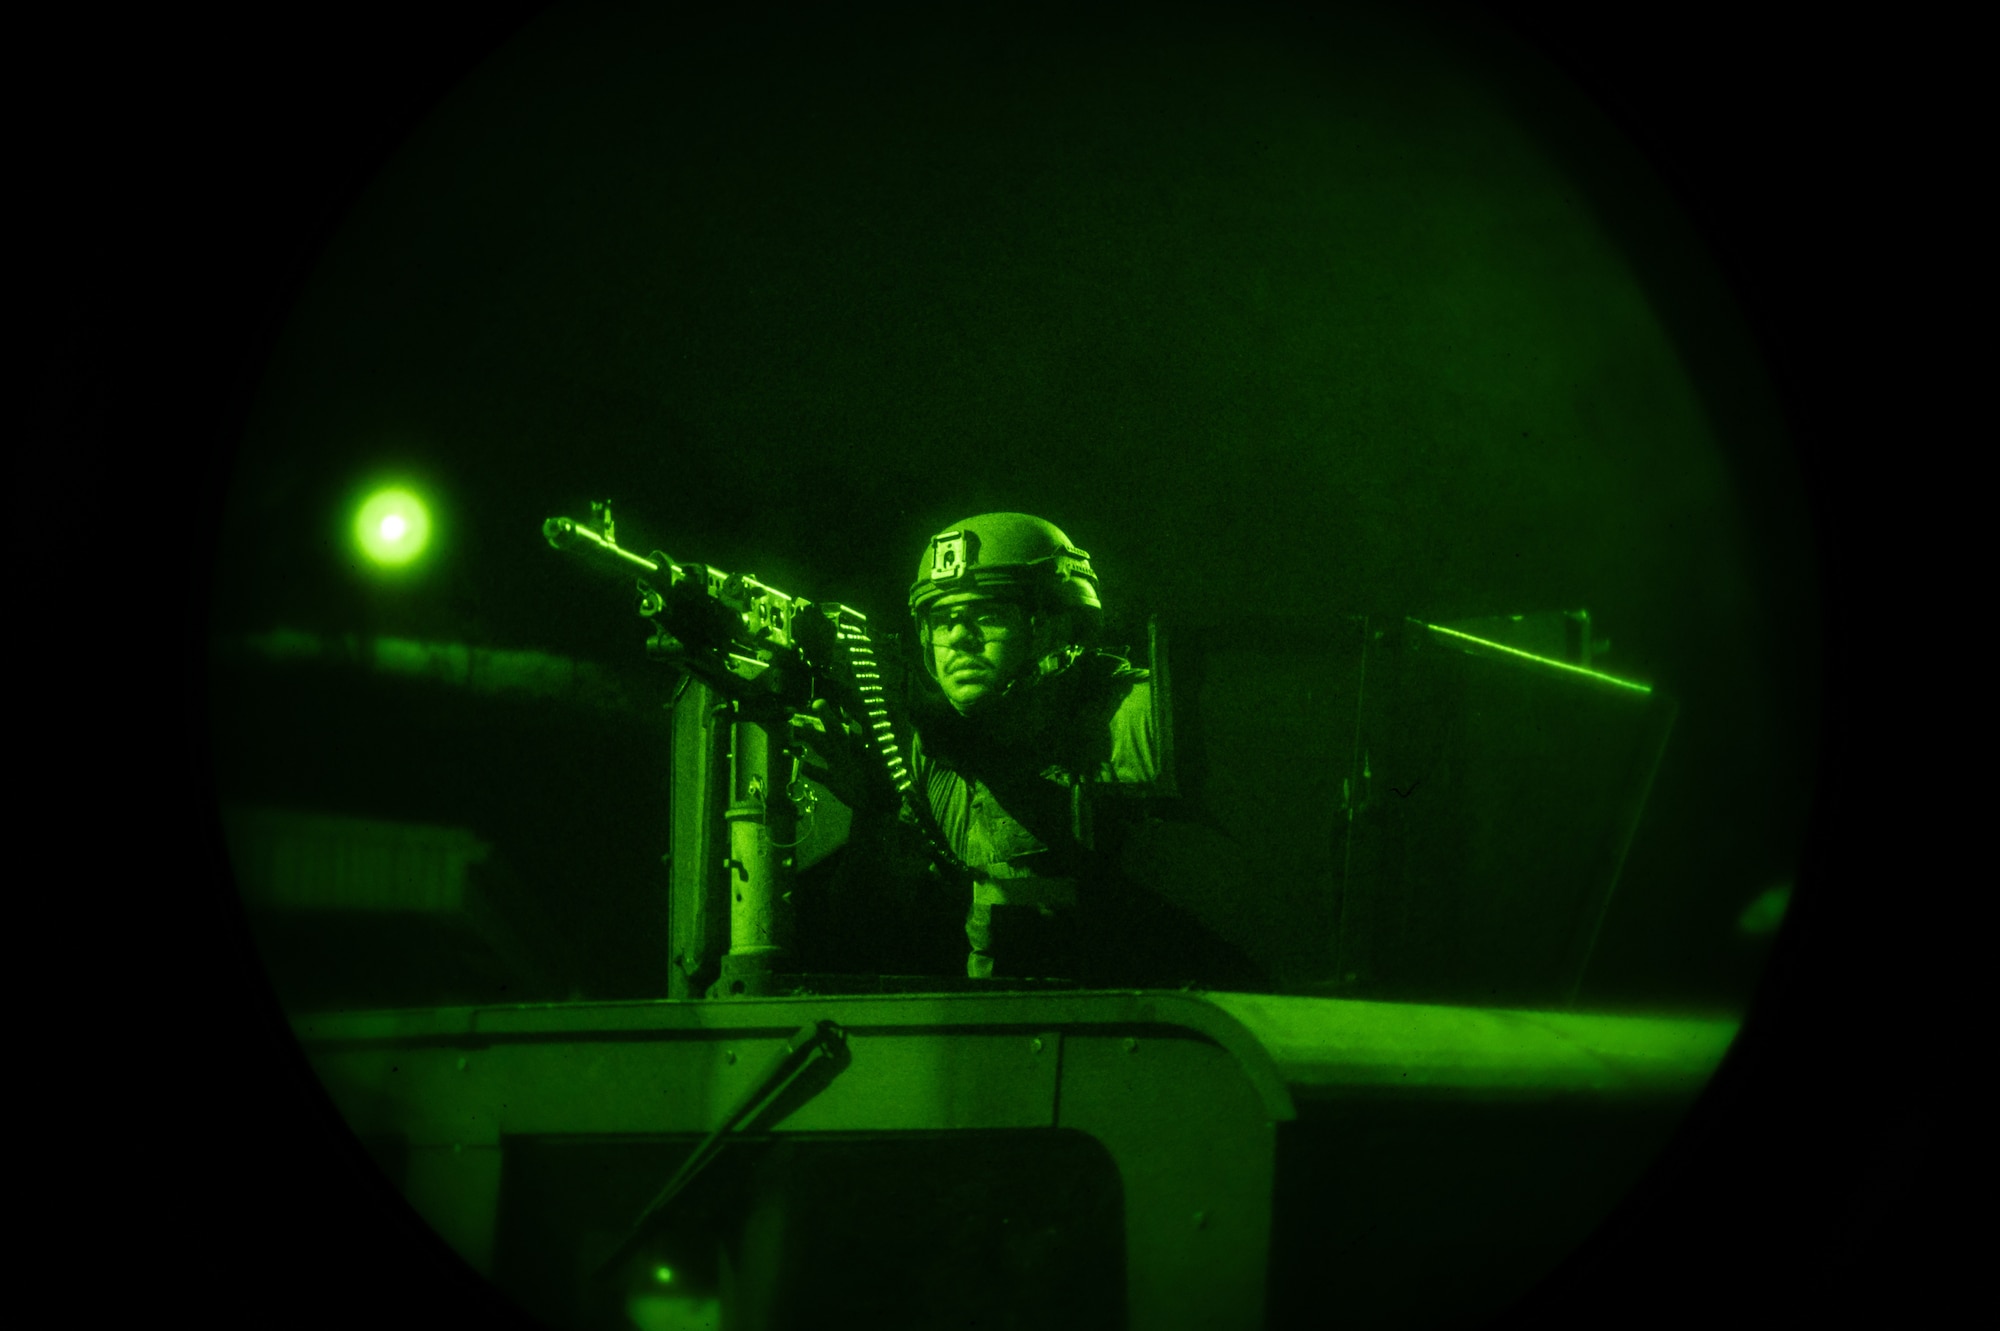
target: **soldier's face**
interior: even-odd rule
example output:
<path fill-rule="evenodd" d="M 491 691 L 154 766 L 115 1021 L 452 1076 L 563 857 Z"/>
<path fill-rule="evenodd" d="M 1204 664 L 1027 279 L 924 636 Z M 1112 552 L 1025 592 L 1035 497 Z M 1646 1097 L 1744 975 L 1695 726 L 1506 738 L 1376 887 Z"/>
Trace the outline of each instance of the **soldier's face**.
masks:
<path fill-rule="evenodd" d="M 971 595 L 958 595 L 939 602 L 926 617 L 936 675 L 950 704 L 961 714 L 972 714 L 1001 695 L 1007 685 L 1033 668 L 1038 657 L 1036 628 L 1024 606 Z"/>

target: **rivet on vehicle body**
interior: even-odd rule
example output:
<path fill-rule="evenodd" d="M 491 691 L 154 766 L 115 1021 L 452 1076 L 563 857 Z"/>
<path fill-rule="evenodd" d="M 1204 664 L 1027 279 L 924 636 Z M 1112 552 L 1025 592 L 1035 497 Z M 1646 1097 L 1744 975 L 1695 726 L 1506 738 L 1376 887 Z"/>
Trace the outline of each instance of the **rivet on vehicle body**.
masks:
<path fill-rule="evenodd" d="M 466 1070 L 468 1066 L 468 1060 L 464 1057 L 459 1057 L 456 1062 L 456 1070 L 462 1072 Z"/>
<path fill-rule="evenodd" d="M 1033 1037 L 1030 1043 L 1031 1052 L 1037 1053 L 1041 1052 L 1044 1046 L 1043 1040 L 1039 1037 Z"/>
<path fill-rule="evenodd" d="M 737 1062 L 737 1057 L 734 1051 L 725 1051 L 724 1056 L 726 1064 L 733 1065 Z"/>
<path fill-rule="evenodd" d="M 1123 1046 L 1126 1052 L 1131 1053 L 1136 1052 L 1137 1046 L 1136 1038 L 1128 1037 L 1123 1041 Z"/>

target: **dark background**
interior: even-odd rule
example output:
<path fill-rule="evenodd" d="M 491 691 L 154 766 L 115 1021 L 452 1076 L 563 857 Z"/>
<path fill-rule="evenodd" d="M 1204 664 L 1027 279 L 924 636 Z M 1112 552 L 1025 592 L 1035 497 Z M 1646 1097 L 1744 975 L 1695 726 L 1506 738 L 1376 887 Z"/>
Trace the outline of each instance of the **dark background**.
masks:
<path fill-rule="evenodd" d="M 202 536 L 218 513 L 230 446 L 252 414 L 263 365 L 318 253 L 384 162 L 459 76 L 508 35 L 509 15 L 489 9 L 477 24 L 347 11 L 315 22 L 293 14 L 276 27 L 65 32 L 60 48 L 83 52 L 46 112 L 58 292 L 42 417 L 55 446 L 20 460 L 22 489 L 86 517 L 115 486 L 145 490 L 162 503 L 133 547 L 156 587 L 184 589 L 192 613 L 178 625 L 202 638 L 202 579 L 161 573 L 206 562 Z M 1825 1296 L 1830 1272 L 1848 1272 L 1841 1293 L 1875 1298 L 1928 1275 L 1920 1182 L 1937 1169 L 1939 1116 L 1881 1079 L 1849 1077 L 1829 1096 L 1829 1058 L 1903 1040 L 1896 959 L 1862 946 L 1857 879 L 1871 867 L 1851 840 L 1860 779 L 1831 760 L 1852 749 L 1820 750 L 1815 850 L 1797 869 L 1801 890 L 1743 1042 L 1686 1150 L 1663 1166 L 1657 1196 L 1545 1313 L 1565 1325 L 1644 1298 L 1689 1315 L 1723 1306 L 1763 1312 Z M 1671 16 L 1641 11 L 1594 29 L 1520 10 L 1530 27 L 1660 165 L 1672 191 L 1713 244 L 1770 357 L 1816 503 L 1823 579 L 1839 590 L 1868 563 L 1839 541 L 1842 448 L 1858 425 L 1853 400 L 1830 401 L 1844 367 L 1832 313 L 1852 307 L 1866 275 L 1830 282 L 1823 260 L 1836 239 L 1853 237 L 1825 207 L 1832 156 L 1871 139 L 1829 70 L 1791 34 L 1726 27 L 1720 14 L 1678 8 Z M 341 1195 L 345 1167 L 277 1124 L 332 1126 L 308 1081 L 290 1080 L 272 1020 L 247 1020 L 244 1000 L 262 981 L 203 929 L 182 943 L 165 992 L 205 1012 L 158 1084 L 230 1112 L 196 1116 L 199 1169 L 157 1179 L 206 1220 L 178 1278 L 223 1321 L 234 1297 L 248 1320 L 269 1324 L 272 1291 L 300 1293 L 298 1323 L 437 1307 L 404 1287 L 427 1240 L 395 1238 L 303 1199 Z M 1784 513 L 1735 528 L 1743 564 L 1785 588 L 1797 549 Z M 1771 452 L 1723 441 L 1743 513 L 1764 514 L 1789 486 Z M 159 676 L 109 672 L 105 690 L 155 713 L 173 707 Z M 176 783 L 200 789 L 200 761 L 146 779 L 137 805 L 173 809 Z M 1729 391 L 1699 364 L 1707 340 L 1681 336 L 1674 346 L 1705 395 Z M 215 846 L 159 836 L 171 863 L 214 864 Z M 950 513 L 915 513 L 880 546 L 898 551 Z M 303 1254 L 349 1278 L 301 1291 L 296 1273 Z M 1656 279 L 1647 292 L 1664 323 L 1689 284 Z M 1757 647 L 1779 662 L 1798 636 L 1774 627 Z M 60 548 L 40 540 L 23 551 L 31 573 Z M 1670 645 L 1650 654 L 1659 678 L 1675 678 Z M 1595 611 L 1618 604 L 1610 592 L 1584 587 Z M 1862 956 L 1870 957 L 1865 1004 L 1854 999 Z M 231 912 L 215 908 L 223 937 L 239 937 Z M 1355 575 L 1347 599 L 1386 580 Z M 738 526 L 746 545 L 776 537 Z M 1125 567 L 1152 567 L 1137 544 Z M 1453 580 L 1437 578 L 1442 614 Z M 1835 827 L 1851 839 L 1828 856 Z"/>

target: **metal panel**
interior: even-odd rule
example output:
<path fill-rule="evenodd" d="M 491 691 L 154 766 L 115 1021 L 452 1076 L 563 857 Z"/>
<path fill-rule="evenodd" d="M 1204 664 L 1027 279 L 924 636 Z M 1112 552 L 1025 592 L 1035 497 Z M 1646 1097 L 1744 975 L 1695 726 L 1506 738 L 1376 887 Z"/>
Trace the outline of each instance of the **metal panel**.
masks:
<path fill-rule="evenodd" d="M 1672 717 L 1671 701 L 1591 672 L 1498 651 L 1473 650 L 1420 624 L 1389 622 L 1369 627 L 1350 826 L 1341 861 L 1340 913 L 1327 992 L 1344 997 L 1504 1006 L 1560 1006 L 1572 1000 L 1643 808 Z"/>
<path fill-rule="evenodd" d="M 1151 1027 L 1128 1034 L 1072 1035 L 1065 1040 L 1060 1125 L 1089 1133 L 1105 1145 L 1117 1163 L 1125 1194 L 1129 1318 L 1132 1328 L 1200 1327 L 1215 1331 L 1262 1327 L 1270 1233 L 1275 1124 L 1228 1050 L 1187 1033 Z"/>
<path fill-rule="evenodd" d="M 315 1065 L 357 1131 L 403 1138 L 412 1146 L 411 1199 L 468 1260 L 487 1270 L 498 1197 L 481 1176 L 461 1188 L 451 1178 L 505 1139 L 696 1135 L 713 1128 L 774 1061 L 786 1038 L 813 1019 L 837 1019 L 847 1031 L 848 1064 L 808 1098 L 757 1130 L 775 1135 L 1069 1127 L 1095 1137 L 1113 1158 L 1124 1196 L 1127 1299 L 1131 1326 L 1254 1327 L 1261 1313 L 1269 1232 L 1274 1121 L 1292 1116 L 1291 1105 L 1268 1057 L 1233 1016 L 1189 994 L 1115 994 L 894 996 L 836 1000 L 578 1005 L 345 1015 L 302 1020 L 298 1025 Z"/>
<path fill-rule="evenodd" d="M 835 1020 L 846 1030 L 846 1065 L 754 1130 L 776 1137 L 1058 1127 L 1088 1134 L 1108 1151 L 1122 1187 L 1130 1327 L 1257 1328 L 1267 1314 L 1279 1126 L 1298 1116 L 1295 1094 L 1322 1114 L 1371 1113 L 1393 1127 L 1421 1109 L 1409 1150 L 1425 1159 L 1424 1131 L 1446 1144 L 1482 1124 L 1503 1158 L 1517 1139 L 1542 1150 L 1552 1167 L 1585 1178 L 1592 1158 L 1541 1115 L 1545 1096 L 1600 1139 L 1598 1154 L 1625 1169 L 1647 1143 L 1591 1106 L 1634 1106 L 1669 1124 L 1674 1104 L 1697 1091 L 1734 1037 L 1734 1022 L 1495 1010 L 1258 995 L 1122 992 L 1116 993 L 893 995 L 842 998 L 554 1005 L 333 1015 L 297 1022 L 310 1056 L 356 1131 L 408 1142 L 410 1199 L 475 1266 L 489 1259 L 498 1197 L 490 1163 L 504 1140 L 695 1138 L 715 1127 L 775 1061 L 786 1040 L 812 1021 Z M 1499 1197 L 1498 1185 L 1444 1179 L 1439 1197 L 1475 1220 Z M 1441 1239 L 1416 1232 L 1381 1258 L 1422 1262 Z M 1583 1202 L 1552 1210 L 1541 1247 L 1554 1253 Z M 1333 1178 L 1362 1164 L 1333 1144 Z"/>
<path fill-rule="evenodd" d="M 501 1043 L 484 1047 L 351 1047 L 317 1053 L 313 1061 L 346 1117 L 359 1133 L 394 1132 L 417 1146 L 492 1143 L 507 1135 L 703 1133 L 709 1130 L 748 1092 L 782 1047 L 782 1035 L 702 1033 L 642 1040 L 575 1039 Z M 768 1131 L 889 1131 L 1050 1126 L 1053 1122 L 1059 1040 L 1056 1033 L 862 1033 L 849 1035 L 850 1065 L 781 1121 L 763 1125 Z"/>
<path fill-rule="evenodd" d="M 456 1145 L 422 1145 L 409 1150 L 403 1191 L 410 1204 L 453 1249 L 481 1274 L 491 1276 L 502 1173 L 502 1151 L 497 1144 L 476 1146 Z"/>

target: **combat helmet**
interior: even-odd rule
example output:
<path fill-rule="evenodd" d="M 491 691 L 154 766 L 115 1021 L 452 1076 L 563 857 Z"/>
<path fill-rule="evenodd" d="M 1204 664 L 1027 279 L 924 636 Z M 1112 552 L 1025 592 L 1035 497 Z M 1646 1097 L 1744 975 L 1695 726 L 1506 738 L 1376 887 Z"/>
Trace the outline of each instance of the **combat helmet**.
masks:
<path fill-rule="evenodd" d="M 972 594 L 1019 600 L 1039 608 L 1081 610 L 1093 627 L 1102 612 L 1097 579 L 1088 553 L 1075 546 L 1061 529 L 1043 519 L 1021 513 L 993 513 L 963 519 L 930 538 L 909 595 L 909 606 L 920 640 L 925 610 L 949 595 Z"/>

